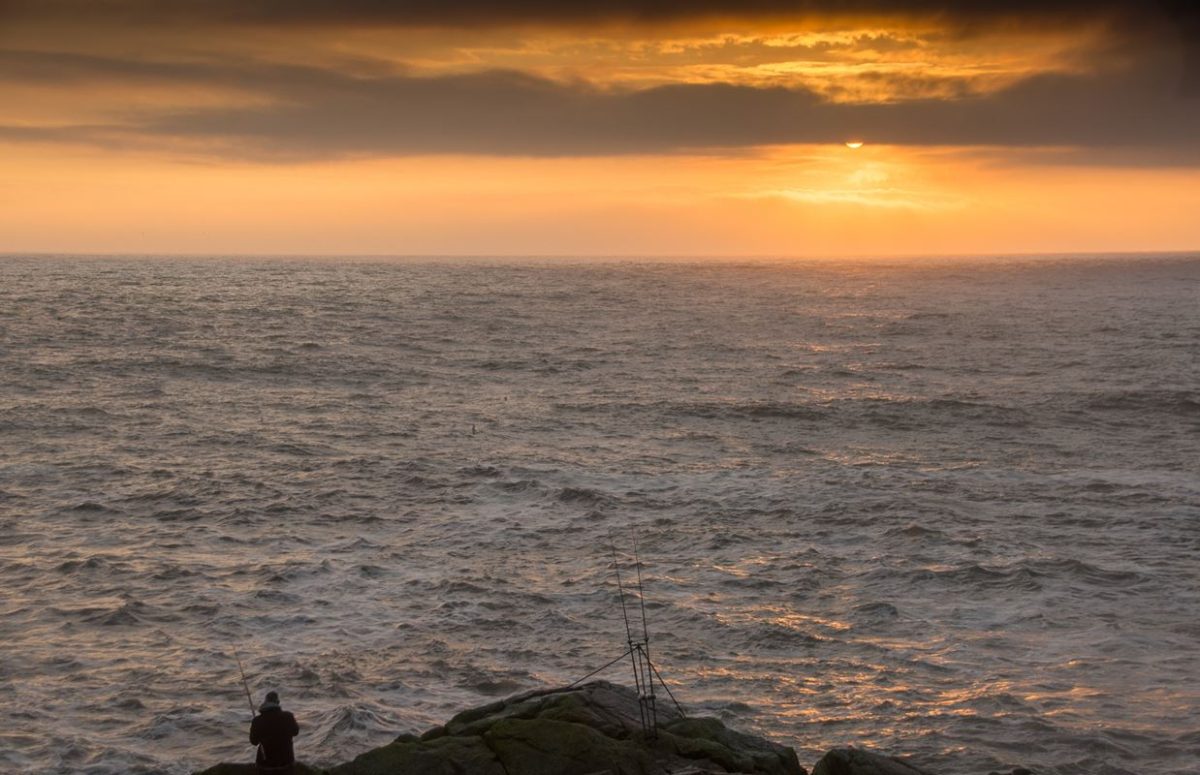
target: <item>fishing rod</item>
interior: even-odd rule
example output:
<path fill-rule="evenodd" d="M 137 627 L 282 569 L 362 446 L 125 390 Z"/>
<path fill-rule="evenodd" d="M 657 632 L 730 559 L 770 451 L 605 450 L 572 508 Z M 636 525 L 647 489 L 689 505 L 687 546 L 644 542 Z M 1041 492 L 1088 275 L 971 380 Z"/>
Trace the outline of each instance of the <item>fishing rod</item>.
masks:
<path fill-rule="evenodd" d="M 647 645 L 648 649 L 649 638 L 647 624 L 647 619 L 642 578 L 637 532 L 635 528 L 631 525 L 632 536 L 637 576 L 639 598 L 643 628 L 643 639 Z"/>
<path fill-rule="evenodd" d="M 627 641 L 631 650 L 633 647 L 633 636 L 625 601 L 625 597 L 620 572 L 618 558 L 615 546 L 615 541 L 611 529 L 609 532 L 610 543 L 613 559 L 614 570 L 618 587 L 622 612 L 627 634 Z"/>
<path fill-rule="evenodd" d="M 641 568 L 637 530 L 631 525 L 632 538 L 634 551 L 640 605 L 643 629 L 642 633 L 643 661 L 642 695 L 639 699 L 641 704 L 647 707 L 647 713 L 650 723 L 650 735 L 652 739 L 657 737 L 657 723 L 656 700 L 654 685 L 654 669 L 650 654 L 648 627 Z"/>
<path fill-rule="evenodd" d="M 242 663 L 238 651 L 234 648 L 234 655 L 238 666 L 241 679 L 251 713 L 253 718 L 257 714 L 255 709 Z"/>
<path fill-rule="evenodd" d="M 635 561 L 642 621 L 642 630 L 640 639 L 636 638 L 628 614 L 623 584 L 620 573 L 620 565 L 611 529 L 609 535 L 615 573 L 618 585 L 624 622 L 626 627 L 628 651 L 631 661 L 639 704 L 639 714 L 643 731 L 649 739 L 657 738 L 657 724 L 656 701 L 654 691 L 654 671 L 650 660 L 648 630 L 644 599 L 644 589 L 642 583 L 640 558 L 637 548 L 636 534 L 634 535 Z"/>
<path fill-rule="evenodd" d="M 255 719 L 257 715 L 251 695 L 246 677 L 240 656 L 235 647 L 234 654 L 238 667 L 244 689 L 253 720 Z M 256 758 L 263 756 L 263 748 L 261 742 L 257 747 L 257 751 Z"/>
<path fill-rule="evenodd" d="M 641 667 L 639 657 L 644 655 L 643 643 L 635 641 L 628 614 L 620 571 L 619 561 L 615 546 L 615 541 L 611 529 L 609 530 L 610 545 L 613 557 L 613 564 L 619 592 L 623 617 L 626 629 L 628 650 L 626 654 L 630 656 L 635 680 L 635 686 L 639 699 L 639 711 L 641 726 L 648 736 L 653 736 L 652 728 L 656 726 L 647 715 L 647 709 L 643 699 L 644 693 Z"/>

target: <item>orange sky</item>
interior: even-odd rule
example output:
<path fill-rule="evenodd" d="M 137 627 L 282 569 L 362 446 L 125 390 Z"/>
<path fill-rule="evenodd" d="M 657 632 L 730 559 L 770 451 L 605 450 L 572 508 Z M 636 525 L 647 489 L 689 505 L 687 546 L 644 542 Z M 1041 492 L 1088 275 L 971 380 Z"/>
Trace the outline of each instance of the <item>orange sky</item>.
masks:
<path fill-rule="evenodd" d="M 1073 17 L 1070 2 L 1051 18 L 956 17 L 921 7 L 845 16 L 726 13 L 634 21 L 621 14 L 591 20 L 536 18 L 537 8 L 513 5 L 521 19 L 485 18 L 469 26 L 404 18 L 214 18 L 137 17 L 115 12 L 88 17 L 65 2 L 14 6 L 0 30 L 0 252 L 420 254 L 602 254 L 807 255 L 1187 250 L 1200 245 L 1200 98 L 1189 89 L 1189 41 L 1164 18 L 1135 24 L 1118 13 Z M 266 1 L 262 14 L 288 12 Z M 132 0 L 106 5 L 135 10 Z"/>

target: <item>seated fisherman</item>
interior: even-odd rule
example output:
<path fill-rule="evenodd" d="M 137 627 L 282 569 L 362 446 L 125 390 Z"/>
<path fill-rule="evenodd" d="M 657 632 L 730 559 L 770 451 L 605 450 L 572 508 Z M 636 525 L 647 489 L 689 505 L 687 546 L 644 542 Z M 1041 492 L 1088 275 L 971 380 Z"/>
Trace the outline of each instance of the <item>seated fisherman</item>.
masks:
<path fill-rule="evenodd" d="M 257 764 L 259 775 L 293 775 L 294 755 L 292 738 L 298 734 L 299 727 L 292 713 L 282 710 L 278 694 L 273 690 L 266 694 L 265 699 L 251 725 L 249 738 L 251 745 L 258 745 Z"/>

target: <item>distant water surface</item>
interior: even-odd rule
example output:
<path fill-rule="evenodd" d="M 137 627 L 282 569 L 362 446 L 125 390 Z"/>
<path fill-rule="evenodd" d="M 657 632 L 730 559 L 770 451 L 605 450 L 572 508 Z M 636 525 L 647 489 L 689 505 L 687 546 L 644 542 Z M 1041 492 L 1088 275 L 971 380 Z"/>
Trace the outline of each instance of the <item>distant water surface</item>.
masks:
<path fill-rule="evenodd" d="M 574 680 L 622 653 L 625 635 L 613 577 L 610 532 L 630 581 L 633 530 L 639 535 L 650 629 L 658 666 L 684 707 L 795 746 L 806 766 L 834 744 L 872 745 L 942 773 L 983 773 L 1023 765 L 1045 774 L 1193 773 L 1200 763 L 1200 258 L 1178 255 L 873 262 L 422 260 L 366 261 L 0 257 L 0 771 L 22 773 L 185 773 L 221 759 L 248 760 L 246 704 L 233 655 L 239 650 L 257 698 L 274 687 L 301 719 L 300 756 L 329 764 L 504 694 Z M 623 663 L 605 675 L 627 682 Z"/>

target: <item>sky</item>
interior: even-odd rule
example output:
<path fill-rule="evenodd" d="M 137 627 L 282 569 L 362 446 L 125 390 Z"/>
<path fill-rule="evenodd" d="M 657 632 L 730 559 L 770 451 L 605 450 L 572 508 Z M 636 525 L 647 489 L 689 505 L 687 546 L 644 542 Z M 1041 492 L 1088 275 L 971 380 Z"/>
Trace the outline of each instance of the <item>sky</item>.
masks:
<path fill-rule="evenodd" d="M 614 0 L 607 2 L 444 0 L 0 0 L 0 252 L 196 254 L 771 255 L 788 256 L 1162 251 L 1200 249 L 1200 14 L 1191 0 L 983 0 Z"/>

